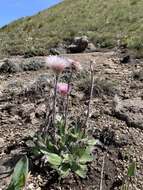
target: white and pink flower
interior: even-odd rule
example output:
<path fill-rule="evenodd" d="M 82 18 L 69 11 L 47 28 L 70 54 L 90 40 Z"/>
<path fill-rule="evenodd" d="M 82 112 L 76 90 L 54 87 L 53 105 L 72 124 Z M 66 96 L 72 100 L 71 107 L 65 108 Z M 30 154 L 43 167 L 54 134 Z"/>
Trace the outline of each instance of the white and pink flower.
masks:
<path fill-rule="evenodd" d="M 48 56 L 46 59 L 46 67 L 47 67 L 52 70 L 53 70 L 54 73 L 58 74 L 62 73 L 65 69 L 66 68 L 71 68 L 77 70 L 75 71 L 80 71 L 82 68 L 80 62 L 69 58 L 65 58 L 58 56 Z"/>
<path fill-rule="evenodd" d="M 71 86 L 70 86 L 66 83 L 58 83 L 57 86 L 57 92 L 62 96 L 66 96 L 71 90 Z"/>
<path fill-rule="evenodd" d="M 61 57 L 57 56 L 48 56 L 46 59 L 46 65 L 49 69 L 53 70 L 54 73 L 58 74 L 62 73 L 67 66 L 68 65 L 68 61 L 65 59 Z"/>

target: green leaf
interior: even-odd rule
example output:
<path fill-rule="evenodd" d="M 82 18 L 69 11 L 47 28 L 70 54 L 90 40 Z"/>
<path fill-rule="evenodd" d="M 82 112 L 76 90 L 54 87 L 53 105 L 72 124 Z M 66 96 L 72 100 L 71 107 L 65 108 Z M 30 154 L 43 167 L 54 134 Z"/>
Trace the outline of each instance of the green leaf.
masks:
<path fill-rule="evenodd" d="M 62 178 L 63 178 L 69 175 L 70 171 L 70 165 L 68 164 L 62 164 L 62 165 L 59 169 L 59 173 Z"/>
<path fill-rule="evenodd" d="M 89 149 L 88 148 L 86 149 L 85 150 L 79 159 L 79 162 L 84 164 L 85 163 L 93 161 L 93 158 L 91 154 Z"/>
<path fill-rule="evenodd" d="M 97 144 L 97 140 L 93 139 L 91 139 L 87 141 L 88 145 L 95 146 Z"/>
<path fill-rule="evenodd" d="M 70 162 L 70 155 L 68 154 L 64 154 L 62 155 L 63 157 L 63 161 L 64 163 L 69 162 Z"/>
<path fill-rule="evenodd" d="M 127 176 L 128 174 L 128 178 L 129 177 L 135 176 L 136 168 L 136 162 L 132 162 L 129 166 Z"/>
<path fill-rule="evenodd" d="M 23 189 L 26 183 L 26 181 L 28 174 L 28 170 L 29 164 L 28 159 L 25 155 L 25 157 L 21 158 L 16 165 L 14 169 L 14 171 L 12 175 L 11 181 L 9 187 L 8 186 L 7 190 L 22 190 L 22 187 Z"/>
<path fill-rule="evenodd" d="M 86 176 L 87 170 L 87 166 L 83 164 L 79 164 L 76 162 L 74 160 L 71 164 L 71 170 L 79 176 L 83 178 L 87 177 Z"/>
<path fill-rule="evenodd" d="M 47 143 L 47 148 L 49 151 L 50 152 L 55 152 L 56 150 L 56 143 L 55 145 L 49 140 Z"/>
<path fill-rule="evenodd" d="M 39 148 L 35 147 L 31 149 L 32 154 L 37 156 L 38 155 L 42 154 L 41 153 L 39 150 Z"/>
<path fill-rule="evenodd" d="M 93 151 L 95 147 L 93 147 L 97 144 L 97 140 L 93 139 L 91 139 L 87 141 L 88 147 L 91 153 Z"/>
<path fill-rule="evenodd" d="M 65 135 L 65 126 L 63 120 L 60 122 L 58 122 L 58 125 L 57 123 L 59 130 L 61 136 Z"/>
<path fill-rule="evenodd" d="M 82 178 L 85 178 L 87 173 L 87 169 L 88 170 L 86 165 L 82 165 L 80 164 L 78 168 L 75 172 L 76 174 Z"/>
<path fill-rule="evenodd" d="M 62 158 L 58 155 L 54 153 L 50 153 L 43 151 L 45 152 L 42 151 L 43 154 L 45 154 L 46 161 L 48 162 L 53 166 L 59 166 L 61 164 L 62 160 Z"/>

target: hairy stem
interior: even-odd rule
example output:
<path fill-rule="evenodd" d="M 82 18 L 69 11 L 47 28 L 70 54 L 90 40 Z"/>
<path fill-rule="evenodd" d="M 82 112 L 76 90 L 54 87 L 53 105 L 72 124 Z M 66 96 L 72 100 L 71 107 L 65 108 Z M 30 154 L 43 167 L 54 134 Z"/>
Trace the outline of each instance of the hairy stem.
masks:
<path fill-rule="evenodd" d="M 43 133 L 47 132 L 49 127 L 49 122 L 51 113 L 50 100 L 49 102 L 50 96 L 50 94 L 48 99 L 46 95 L 45 101 L 46 103 L 46 112 L 45 110 L 46 114 L 46 115 L 44 127 L 42 130 Z"/>
<path fill-rule="evenodd" d="M 55 80 L 54 91 L 53 104 L 53 124 L 55 124 L 56 111 L 56 107 L 57 93 L 57 87 L 59 76 L 60 75 L 56 75 Z"/>
<path fill-rule="evenodd" d="M 86 127 L 89 117 L 91 104 L 93 91 L 94 83 L 94 74 L 92 62 L 90 64 L 90 73 L 91 77 L 90 84 L 90 94 L 88 103 L 87 112 L 86 118 L 84 124 Z"/>
<path fill-rule="evenodd" d="M 71 70 L 68 82 L 68 91 L 66 100 L 65 113 L 65 122 L 64 120 L 65 127 L 66 129 L 67 124 L 67 120 L 68 112 L 69 104 L 70 90 L 70 86 L 72 78 L 73 72 L 72 68 Z"/>

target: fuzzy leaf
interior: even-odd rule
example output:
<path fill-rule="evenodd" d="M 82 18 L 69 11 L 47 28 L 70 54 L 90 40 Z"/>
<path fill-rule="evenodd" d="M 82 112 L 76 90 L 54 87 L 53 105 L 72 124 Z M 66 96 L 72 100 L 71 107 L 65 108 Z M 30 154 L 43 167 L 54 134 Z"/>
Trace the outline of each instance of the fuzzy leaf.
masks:
<path fill-rule="evenodd" d="M 70 171 L 70 165 L 68 164 L 62 164 L 62 165 L 59 169 L 59 173 L 62 178 L 63 178 L 69 175 Z"/>
<path fill-rule="evenodd" d="M 65 163 L 70 161 L 70 155 L 68 154 L 64 154 L 62 155 L 63 157 L 63 162 Z"/>
<path fill-rule="evenodd" d="M 62 158 L 58 155 L 53 153 L 49 153 L 44 151 L 45 152 L 41 152 L 46 155 L 45 156 L 46 161 L 48 162 L 53 166 L 59 166 L 61 164 L 62 160 Z M 45 153 L 46 153 L 47 154 L 45 154 Z"/>
<path fill-rule="evenodd" d="M 87 170 L 87 166 L 83 164 L 78 164 L 78 163 L 74 161 L 74 162 L 71 163 L 71 170 L 79 176 L 83 178 L 87 177 L 86 176 Z"/>
<path fill-rule="evenodd" d="M 87 144 L 88 142 L 88 145 L 95 146 L 97 144 L 97 140 L 93 139 L 89 139 L 91 140 L 88 140 Z"/>
<path fill-rule="evenodd" d="M 91 139 L 87 141 L 88 147 L 90 150 L 91 153 L 93 151 L 95 147 L 93 147 L 97 144 L 97 140 L 93 139 Z"/>
<path fill-rule="evenodd" d="M 13 172 L 11 181 L 9 187 L 8 186 L 7 190 L 22 190 L 22 187 L 23 189 L 26 183 L 26 181 L 28 174 L 28 168 L 29 166 L 28 159 L 25 155 L 25 157 L 20 159 L 16 165 L 14 169 L 14 172 Z"/>
<path fill-rule="evenodd" d="M 89 149 L 85 149 L 84 153 L 82 155 L 79 160 L 79 162 L 84 164 L 85 163 L 90 162 L 94 159 L 93 158 L 91 154 Z"/>
<path fill-rule="evenodd" d="M 75 171 L 76 174 L 82 178 L 85 178 L 86 176 L 87 170 L 88 170 L 86 165 L 79 165 L 78 169 Z"/>

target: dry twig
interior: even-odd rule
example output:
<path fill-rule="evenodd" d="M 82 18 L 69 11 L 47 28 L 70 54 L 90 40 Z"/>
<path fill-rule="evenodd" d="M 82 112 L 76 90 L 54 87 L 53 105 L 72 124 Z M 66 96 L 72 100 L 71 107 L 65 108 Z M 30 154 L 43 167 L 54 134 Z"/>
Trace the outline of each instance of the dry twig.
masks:
<path fill-rule="evenodd" d="M 104 153 L 102 165 L 101 175 L 100 186 L 100 190 L 103 190 L 103 184 L 104 172 L 105 160 L 106 154 Z"/>

